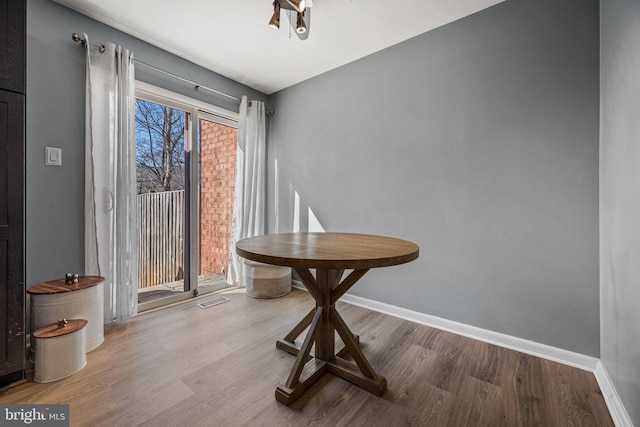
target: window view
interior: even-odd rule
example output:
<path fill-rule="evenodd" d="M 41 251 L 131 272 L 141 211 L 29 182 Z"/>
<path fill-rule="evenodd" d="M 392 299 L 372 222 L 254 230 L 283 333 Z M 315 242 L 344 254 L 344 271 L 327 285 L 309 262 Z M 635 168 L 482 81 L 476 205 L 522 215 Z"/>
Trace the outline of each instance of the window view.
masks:
<path fill-rule="evenodd" d="M 154 102 L 137 98 L 136 121 L 137 192 L 139 245 L 138 266 L 138 311 L 156 307 L 162 304 L 227 287 L 226 278 L 230 252 L 231 229 L 234 201 L 237 131 L 233 121 L 186 105 L 182 108 L 174 108 L 183 104 L 149 96 Z M 196 158 L 191 159 L 191 140 L 197 140 Z M 197 124 L 196 133 L 192 133 L 192 126 Z"/>
<path fill-rule="evenodd" d="M 136 113 L 136 143 L 139 244 L 139 286 L 139 303 L 168 296 L 174 292 L 184 291 L 185 201 L 185 121 L 187 113 L 173 108 L 138 99 Z"/>
<path fill-rule="evenodd" d="M 136 113 L 136 145 L 138 194 L 184 190 L 185 151 L 184 153 L 185 112 L 150 102 L 138 99 Z"/>

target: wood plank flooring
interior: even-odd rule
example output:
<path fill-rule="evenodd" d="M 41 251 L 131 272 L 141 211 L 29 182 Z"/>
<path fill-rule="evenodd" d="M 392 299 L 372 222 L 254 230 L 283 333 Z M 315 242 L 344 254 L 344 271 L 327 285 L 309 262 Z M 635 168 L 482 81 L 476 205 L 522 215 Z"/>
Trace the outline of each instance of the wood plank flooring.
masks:
<path fill-rule="evenodd" d="M 197 308 L 196 303 L 219 296 L 207 297 L 141 315 L 125 323 L 108 326 L 105 330 L 105 344 L 87 355 L 88 364 L 82 371 L 66 379 L 47 384 L 27 383 L 0 393 L 0 403 L 69 403 L 72 426 L 397 426 L 614 426 L 594 377 L 591 373 L 339 302 L 338 310 L 353 332 L 359 335 L 363 351 L 376 371 L 387 378 L 388 390 L 379 398 L 337 377 L 326 375 L 290 408 L 278 403 L 274 396 L 276 387 L 285 381 L 294 362 L 294 357 L 275 348 L 275 340 L 281 338 L 312 308 L 313 300 L 306 292 L 295 290 L 284 298 L 259 300 L 247 297 L 239 289 L 222 293 L 231 301 L 205 309 Z"/>

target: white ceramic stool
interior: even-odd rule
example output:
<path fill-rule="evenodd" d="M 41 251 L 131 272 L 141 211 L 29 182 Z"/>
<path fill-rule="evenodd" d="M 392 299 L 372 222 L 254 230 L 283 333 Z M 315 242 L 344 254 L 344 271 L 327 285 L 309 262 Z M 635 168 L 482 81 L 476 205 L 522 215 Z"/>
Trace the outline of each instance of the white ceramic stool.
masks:
<path fill-rule="evenodd" d="M 291 269 L 288 267 L 284 267 L 256 262 L 244 259 L 245 269 L 244 278 L 246 289 L 246 294 L 251 297 L 256 298 L 274 298 L 283 296 L 289 293 L 292 289 L 291 278 Z"/>
<path fill-rule="evenodd" d="M 86 330 L 87 320 L 81 319 L 73 319 L 71 320 L 61 320 L 56 324 L 49 325 L 36 330 L 33 334 L 35 341 L 35 364 L 34 381 L 40 383 L 52 382 L 69 376 L 81 370 L 86 364 Z"/>

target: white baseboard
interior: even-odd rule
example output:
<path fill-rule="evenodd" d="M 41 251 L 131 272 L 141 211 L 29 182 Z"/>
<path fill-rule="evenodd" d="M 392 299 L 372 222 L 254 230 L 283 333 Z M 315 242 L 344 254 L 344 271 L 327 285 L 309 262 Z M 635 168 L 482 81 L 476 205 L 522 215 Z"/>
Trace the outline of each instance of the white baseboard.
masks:
<path fill-rule="evenodd" d="M 633 427 L 633 424 L 621 401 L 613 383 L 604 365 L 601 361 L 598 360 L 594 373 L 614 423 L 618 427 Z"/>
<path fill-rule="evenodd" d="M 465 324 L 414 311 L 369 299 L 356 296 L 347 293 L 339 300 L 344 302 L 435 328 L 495 345 L 556 362 L 588 371 L 594 372 L 599 359 L 594 357 L 527 340 Z M 300 281 L 294 280 L 294 287 L 306 290 Z"/>
<path fill-rule="evenodd" d="M 347 294 L 342 297 L 341 301 L 414 322 L 484 342 L 524 353 L 581 369 L 593 372 L 599 359 L 593 357 L 550 346 L 465 324 L 414 311 L 352 295 Z"/>
<path fill-rule="evenodd" d="M 417 323 L 509 349 L 567 365 L 594 373 L 612 418 L 617 427 L 633 427 L 631 420 L 623 405 L 603 364 L 598 358 L 523 339 L 461 323 L 383 303 L 349 294 L 345 294 L 340 301 L 372 310 Z M 307 291 L 301 282 L 293 280 L 294 287 Z"/>

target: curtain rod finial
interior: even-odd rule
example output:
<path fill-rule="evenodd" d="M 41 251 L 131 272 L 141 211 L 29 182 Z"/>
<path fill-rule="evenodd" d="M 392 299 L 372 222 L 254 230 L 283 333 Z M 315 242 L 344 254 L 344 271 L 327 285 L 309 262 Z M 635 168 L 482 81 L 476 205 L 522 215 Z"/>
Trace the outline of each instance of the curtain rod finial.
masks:
<path fill-rule="evenodd" d="M 84 42 L 84 41 L 80 36 L 78 33 L 73 33 L 72 36 L 73 41 L 77 43 L 80 42 Z"/>

